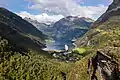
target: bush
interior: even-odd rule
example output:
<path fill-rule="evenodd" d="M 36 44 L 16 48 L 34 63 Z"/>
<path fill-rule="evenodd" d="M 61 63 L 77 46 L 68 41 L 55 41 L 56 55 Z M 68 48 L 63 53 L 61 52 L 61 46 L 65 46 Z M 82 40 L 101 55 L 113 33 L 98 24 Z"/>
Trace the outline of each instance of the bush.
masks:
<path fill-rule="evenodd" d="M 86 52 L 86 49 L 84 48 L 76 48 L 72 51 L 75 53 L 77 53 L 82 54 Z"/>

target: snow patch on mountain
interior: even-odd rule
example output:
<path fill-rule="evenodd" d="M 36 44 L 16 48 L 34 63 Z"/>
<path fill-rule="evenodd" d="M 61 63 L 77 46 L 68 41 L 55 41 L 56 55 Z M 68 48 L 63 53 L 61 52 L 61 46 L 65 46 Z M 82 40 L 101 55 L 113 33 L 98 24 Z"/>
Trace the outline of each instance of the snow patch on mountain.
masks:
<path fill-rule="evenodd" d="M 30 18 L 33 20 L 36 20 L 41 23 L 45 23 L 49 25 L 49 24 L 54 23 L 58 21 L 64 17 L 63 15 L 49 15 L 45 13 L 40 14 L 38 15 L 34 15 L 29 13 L 25 11 L 21 11 L 20 13 L 16 13 L 24 19 L 25 17 Z"/>

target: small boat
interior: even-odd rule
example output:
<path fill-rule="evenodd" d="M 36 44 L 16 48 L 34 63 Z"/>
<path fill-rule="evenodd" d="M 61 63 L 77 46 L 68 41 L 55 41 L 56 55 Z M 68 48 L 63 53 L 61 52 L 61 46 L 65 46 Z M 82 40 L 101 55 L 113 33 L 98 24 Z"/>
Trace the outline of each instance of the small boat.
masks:
<path fill-rule="evenodd" d="M 68 45 L 65 44 L 65 51 L 68 51 L 69 48 Z"/>
<path fill-rule="evenodd" d="M 73 43 L 78 39 L 74 38 L 72 39 L 72 43 Z"/>

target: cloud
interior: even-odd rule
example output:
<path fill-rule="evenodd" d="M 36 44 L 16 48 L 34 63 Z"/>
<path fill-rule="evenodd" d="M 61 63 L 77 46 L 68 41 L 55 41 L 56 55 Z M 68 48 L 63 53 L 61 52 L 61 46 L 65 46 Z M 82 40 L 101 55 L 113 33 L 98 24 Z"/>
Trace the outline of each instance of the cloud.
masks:
<path fill-rule="evenodd" d="M 104 13 L 107 8 L 107 7 L 103 5 L 93 6 L 81 6 L 80 3 L 82 4 L 83 2 L 84 4 L 83 0 L 58 0 L 60 1 L 56 0 L 25 0 L 30 2 L 28 3 L 32 3 L 27 7 L 30 9 L 36 10 L 40 10 L 41 13 L 53 14 L 54 16 L 54 14 L 59 15 L 67 16 L 72 15 L 76 15 L 74 16 L 78 15 L 83 17 L 87 17 L 94 18 L 94 19 L 99 17 L 102 13 Z"/>
<path fill-rule="evenodd" d="M 59 20 L 65 16 L 61 15 L 49 15 L 45 13 L 44 13 L 37 15 L 33 15 L 25 11 L 21 11 L 20 13 L 15 13 L 17 14 L 23 18 L 27 17 L 32 19 L 35 20 L 36 20 L 41 23 L 48 23 L 55 22 Z"/>

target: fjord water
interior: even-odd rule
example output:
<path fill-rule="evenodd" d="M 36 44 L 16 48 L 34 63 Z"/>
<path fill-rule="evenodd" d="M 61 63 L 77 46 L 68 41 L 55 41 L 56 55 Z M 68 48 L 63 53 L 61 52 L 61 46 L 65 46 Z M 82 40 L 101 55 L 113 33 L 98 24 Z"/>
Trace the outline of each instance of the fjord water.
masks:
<path fill-rule="evenodd" d="M 55 50 L 53 51 L 61 50 L 65 50 L 65 45 L 67 45 L 69 49 L 73 47 L 74 47 L 72 42 L 71 41 L 63 42 L 55 41 L 54 43 L 54 41 L 51 43 L 46 43 L 46 48 L 42 49 L 47 51 L 51 51 Z"/>

